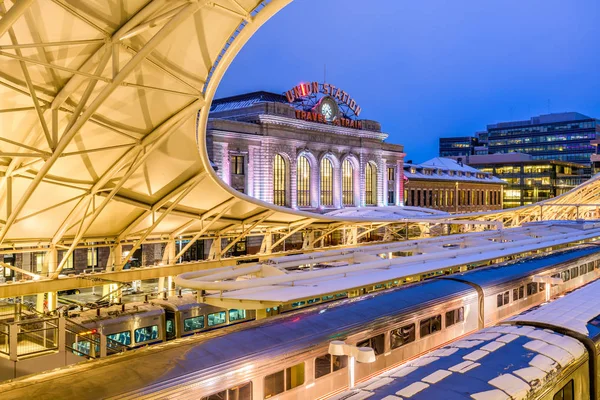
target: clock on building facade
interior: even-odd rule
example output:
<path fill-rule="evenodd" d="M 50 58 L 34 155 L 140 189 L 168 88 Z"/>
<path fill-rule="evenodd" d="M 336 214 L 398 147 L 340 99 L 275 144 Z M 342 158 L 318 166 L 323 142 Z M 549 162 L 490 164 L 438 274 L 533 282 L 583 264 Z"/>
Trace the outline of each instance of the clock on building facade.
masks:
<path fill-rule="evenodd" d="M 327 96 L 322 98 L 317 107 L 318 112 L 323 115 L 325 121 L 329 122 L 333 122 L 337 117 L 339 113 L 339 109 L 337 103 L 333 98 Z"/>

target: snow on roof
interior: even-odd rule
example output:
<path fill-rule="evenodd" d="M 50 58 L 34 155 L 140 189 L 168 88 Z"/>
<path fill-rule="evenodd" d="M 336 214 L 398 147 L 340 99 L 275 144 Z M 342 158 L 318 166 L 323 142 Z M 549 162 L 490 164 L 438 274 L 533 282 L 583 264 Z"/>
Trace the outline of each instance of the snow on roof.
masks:
<path fill-rule="evenodd" d="M 448 158 L 436 157 L 431 159 L 418 165 L 429 167 L 439 168 L 454 171 L 458 171 L 476 173 L 481 173 L 481 171 L 479 170 L 464 164 L 463 165 L 459 164 L 456 160 Z"/>
<path fill-rule="evenodd" d="M 416 218 L 424 216 L 441 215 L 439 216 L 449 215 L 449 213 L 437 210 L 419 207 L 405 206 L 387 206 L 383 207 L 348 207 L 326 213 L 325 215 L 344 217 L 376 219 L 408 218 Z"/>
<path fill-rule="evenodd" d="M 506 184 L 506 182 L 496 177 L 491 174 L 466 165 L 459 164 L 456 160 L 449 158 L 437 157 L 420 164 L 416 164 L 404 163 L 404 176 L 409 179 L 449 180 L 452 181 L 465 181 L 487 183 Z M 438 172 L 433 174 L 426 174 L 422 170 L 438 170 Z"/>
<path fill-rule="evenodd" d="M 476 352 L 484 347 L 491 348 L 501 346 L 502 350 L 492 352 L 474 362 L 469 360 L 469 354 L 474 353 L 472 349 L 457 346 L 458 341 L 435 351 L 436 358 L 429 353 L 386 372 L 358 385 L 355 390 L 342 393 L 335 398 L 343 399 L 348 396 L 369 395 L 369 399 L 384 399 L 391 395 L 414 400 L 427 400 L 435 398 L 443 398 L 448 400 L 463 399 L 479 399 L 483 400 L 535 398 L 543 391 L 546 381 L 555 375 L 556 371 L 565 368 L 558 362 L 564 362 L 564 348 L 577 348 L 577 357 L 570 356 L 570 362 L 576 362 L 585 356 L 583 345 L 573 338 L 539 328 L 521 329 L 516 327 L 497 326 L 484 329 L 475 334 L 465 337 L 466 341 L 477 342 Z M 508 343 L 498 342 L 498 335 L 506 332 L 507 328 L 514 328 L 516 339 Z M 530 335 L 544 338 L 538 346 L 527 346 L 531 341 Z M 484 337 L 489 339 L 483 340 L 471 340 L 476 334 L 478 338 Z M 564 347 L 560 348 L 551 343 L 562 343 Z"/>
<path fill-rule="evenodd" d="M 590 327 L 589 322 L 600 314 L 600 281 L 596 281 L 562 298 L 542 306 L 536 309 L 517 316 L 510 319 L 511 321 L 520 322 L 534 322 L 550 324 L 564 328 L 586 335 L 590 335 Z"/>

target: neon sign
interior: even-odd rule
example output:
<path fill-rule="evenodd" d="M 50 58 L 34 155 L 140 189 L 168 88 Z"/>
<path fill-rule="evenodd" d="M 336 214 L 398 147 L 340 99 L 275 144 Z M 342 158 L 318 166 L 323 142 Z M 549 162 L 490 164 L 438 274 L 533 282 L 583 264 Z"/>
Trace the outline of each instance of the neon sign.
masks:
<path fill-rule="evenodd" d="M 299 99 L 320 93 L 326 96 L 330 96 L 331 97 L 340 103 L 345 104 L 353 112 L 356 117 L 360 116 L 361 108 L 349 94 L 343 90 L 333 85 L 326 83 L 311 82 L 307 83 L 302 83 L 287 91 L 286 96 L 287 100 L 291 103 L 298 99 Z"/>

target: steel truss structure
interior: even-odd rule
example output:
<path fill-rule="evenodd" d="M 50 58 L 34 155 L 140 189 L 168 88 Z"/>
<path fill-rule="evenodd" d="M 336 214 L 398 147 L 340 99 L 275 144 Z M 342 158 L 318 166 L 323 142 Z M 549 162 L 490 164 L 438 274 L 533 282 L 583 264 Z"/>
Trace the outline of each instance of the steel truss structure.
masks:
<path fill-rule="evenodd" d="M 210 258 L 218 261 L 236 242 L 250 235 L 264 236 L 261 252 L 269 255 L 294 233 L 304 233 L 304 251 L 325 246 L 326 234 L 343 230 L 343 246 L 355 245 L 371 231 L 386 228 L 385 240 L 402 240 L 410 224 L 425 233 L 453 223 L 484 230 L 502 220 L 512 226 L 534 218 L 535 207 L 505 213 L 412 220 L 392 217 L 375 221 L 309 214 L 267 204 L 233 190 L 218 179 L 211 167 L 205 143 L 209 107 L 221 78 L 241 48 L 267 20 L 292 0 L 134 0 L 128 1 L 0 0 L 0 254 L 44 250 L 44 273 L 55 280 L 76 247 L 111 246 L 111 256 L 106 269 L 119 272 L 127 261 L 122 252 L 125 244 L 131 254 L 144 243 L 167 242 L 164 264 L 173 264 L 188 248 L 176 250 L 175 239 L 230 238 L 224 248 L 219 240 L 214 240 Z M 544 210 L 544 216 L 570 217 L 566 207 Z M 589 186 L 587 198 L 592 199 L 595 186 Z M 578 205 L 583 201 L 575 196 L 568 200 Z"/>

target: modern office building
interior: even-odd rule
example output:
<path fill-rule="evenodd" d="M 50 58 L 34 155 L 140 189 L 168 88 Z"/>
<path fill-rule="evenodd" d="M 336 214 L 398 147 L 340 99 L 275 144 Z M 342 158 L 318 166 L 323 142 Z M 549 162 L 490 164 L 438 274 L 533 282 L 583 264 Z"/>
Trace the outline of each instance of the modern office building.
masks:
<path fill-rule="evenodd" d="M 557 160 L 589 165 L 591 156 L 594 152 L 594 147 L 591 143 L 600 132 L 600 125 L 597 119 L 575 112 L 568 112 L 537 116 L 525 121 L 506 122 L 487 125 L 489 154 L 516 152 L 530 154 L 534 160 Z"/>
<path fill-rule="evenodd" d="M 420 164 L 413 164 L 405 163 L 404 168 L 404 175 L 406 179 L 404 187 L 405 205 L 432 208 L 453 213 L 497 210 L 502 209 L 502 194 L 505 183 L 488 172 L 481 171 L 449 158 L 435 158 Z"/>
<path fill-rule="evenodd" d="M 537 116 L 523 121 L 504 122 L 488 125 L 486 131 L 476 133 L 474 137 L 460 137 L 440 138 L 440 145 L 439 152 L 440 156 L 452 157 L 490 154 L 523 153 L 531 155 L 533 160 L 557 160 L 587 165 L 591 165 L 591 156 L 596 152 L 593 142 L 600 133 L 600 124 L 597 119 L 575 112 L 564 112 Z"/>
<path fill-rule="evenodd" d="M 476 168 L 485 173 L 492 174 L 507 183 L 503 192 L 503 202 L 504 208 L 516 207 L 534 203 L 554 197 L 564 193 L 582 183 L 589 177 L 586 173 L 587 165 L 557 160 L 535 160 L 531 155 L 520 153 L 512 153 L 508 154 L 494 154 L 478 156 L 479 155 L 470 156 L 468 160 L 469 165 Z"/>
<path fill-rule="evenodd" d="M 212 106 L 207 132 L 209 157 L 214 163 L 220 178 L 235 189 L 269 203 L 304 210 L 322 211 L 346 207 L 402 205 L 402 179 L 404 154 L 402 146 L 383 142 L 389 136 L 382 132 L 379 122 L 359 119 L 360 107 L 346 93 L 331 85 L 314 83 L 300 85 L 284 95 L 266 92 L 256 92 L 215 100 Z"/>
<path fill-rule="evenodd" d="M 464 136 L 460 137 L 447 137 L 439 139 L 439 156 L 444 157 L 465 156 L 475 154 L 475 149 L 478 144 L 478 139 L 474 137 L 468 136 Z"/>

